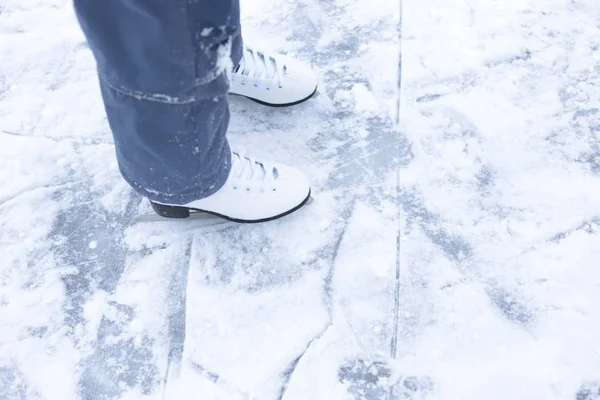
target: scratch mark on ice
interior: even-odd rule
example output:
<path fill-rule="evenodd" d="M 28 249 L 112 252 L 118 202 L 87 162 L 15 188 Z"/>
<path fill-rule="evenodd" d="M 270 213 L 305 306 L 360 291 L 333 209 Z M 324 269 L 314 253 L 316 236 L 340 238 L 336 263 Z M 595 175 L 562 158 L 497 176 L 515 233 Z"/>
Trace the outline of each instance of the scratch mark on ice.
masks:
<path fill-rule="evenodd" d="M 299 363 L 303 357 L 311 347 L 315 343 L 322 338 L 333 324 L 333 300 L 332 285 L 334 272 L 342 242 L 349 224 L 350 218 L 353 213 L 357 197 L 353 197 L 349 207 L 341 214 L 344 215 L 344 224 L 339 233 L 336 241 L 331 252 L 331 258 L 330 267 L 324 280 L 324 302 L 327 308 L 328 320 L 324 328 L 308 342 L 302 353 L 291 362 L 282 374 L 283 382 L 279 395 L 278 400 L 283 400 L 292 377 Z"/>
<path fill-rule="evenodd" d="M 278 400 L 282 400 L 286 393 L 289 382 L 296 369 L 297 365 L 313 344 L 317 341 L 322 338 L 332 325 L 331 320 L 322 331 L 312 339 L 309 342 L 301 354 L 293 360 L 283 374 L 284 382 L 281 388 Z"/>
<path fill-rule="evenodd" d="M 20 137 L 28 139 L 43 139 L 48 140 L 59 143 L 61 142 L 70 141 L 83 145 L 114 145 L 113 141 L 104 140 L 97 138 L 78 137 L 66 136 L 54 137 L 42 135 L 26 134 L 12 131 L 8 130 L 0 129 L 0 134 L 4 134 L 4 135 Z"/>
<path fill-rule="evenodd" d="M 50 184 L 39 186 L 26 188 L 22 190 L 11 196 L 3 197 L 5 198 L 0 198 L 0 208 L 7 204 L 11 203 L 20 197 L 37 191 L 41 191 L 45 189 L 58 189 L 62 188 L 67 187 L 81 183 L 88 179 L 81 179 L 83 180 L 72 181 L 56 184 Z"/>
<path fill-rule="evenodd" d="M 169 345 L 167 365 L 163 382 L 164 388 L 167 388 L 170 379 L 179 379 L 186 335 L 186 318 L 187 286 L 188 276 L 192 263 L 193 237 L 188 240 L 185 252 L 185 256 L 187 259 L 187 268 L 175 268 L 169 284 L 169 295 L 167 301 L 168 316 L 167 317 Z"/>
<path fill-rule="evenodd" d="M 206 378 L 212 382 L 222 387 L 231 392 L 234 392 L 240 396 L 245 399 L 253 399 L 249 394 L 244 392 L 239 389 L 234 385 L 227 381 L 226 381 L 217 374 L 207 369 L 202 365 L 198 363 L 194 362 L 190 362 L 191 367 L 198 373 Z"/>

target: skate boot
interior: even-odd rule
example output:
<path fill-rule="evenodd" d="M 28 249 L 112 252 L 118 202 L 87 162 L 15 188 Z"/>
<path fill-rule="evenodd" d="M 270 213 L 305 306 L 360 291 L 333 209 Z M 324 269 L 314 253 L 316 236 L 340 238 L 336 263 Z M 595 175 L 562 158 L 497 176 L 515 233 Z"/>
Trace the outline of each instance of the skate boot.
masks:
<path fill-rule="evenodd" d="M 244 96 L 264 105 L 276 107 L 281 107 L 294 105 L 304 102 L 313 96 L 317 89 L 317 79 L 311 68 L 303 63 L 283 55 L 265 52 L 245 46 L 241 62 L 234 68 L 231 78 L 229 93 Z"/>
<path fill-rule="evenodd" d="M 280 218 L 299 209 L 309 200 L 311 192 L 308 180 L 303 173 L 292 167 L 258 160 L 239 152 L 232 152 L 232 167 L 228 178 L 223 187 L 211 196 L 182 205 L 164 204 L 156 202 L 150 202 L 154 210 L 160 216 L 170 218 L 188 218 L 191 212 L 206 212 L 235 222 L 246 223 L 253 223 L 264 222 Z"/>

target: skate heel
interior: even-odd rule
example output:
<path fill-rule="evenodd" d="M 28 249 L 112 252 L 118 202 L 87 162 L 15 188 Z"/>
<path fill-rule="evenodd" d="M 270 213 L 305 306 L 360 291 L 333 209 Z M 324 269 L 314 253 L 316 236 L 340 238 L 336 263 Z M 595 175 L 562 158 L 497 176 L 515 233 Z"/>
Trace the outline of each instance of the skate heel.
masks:
<path fill-rule="evenodd" d="M 190 216 L 190 212 L 188 208 L 184 207 L 168 205 L 158 204 L 160 203 L 151 202 L 152 208 L 159 216 L 167 218 L 187 218 Z"/>

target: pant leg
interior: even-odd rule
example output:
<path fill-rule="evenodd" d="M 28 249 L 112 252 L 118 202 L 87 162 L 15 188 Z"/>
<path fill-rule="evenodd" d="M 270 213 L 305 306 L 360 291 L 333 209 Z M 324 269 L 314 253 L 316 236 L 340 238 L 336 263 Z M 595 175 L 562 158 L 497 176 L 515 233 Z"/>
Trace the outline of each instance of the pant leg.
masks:
<path fill-rule="evenodd" d="M 239 15 L 239 0 L 74 0 L 77 15 L 97 62 L 101 90 L 110 126 L 113 134 L 119 166 L 123 177 L 135 190 L 154 201 L 176 204 L 182 204 L 211 195 L 224 184 L 230 169 L 230 150 L 225 136 L 229 121 L 229 113 L 226 95 L 229 87 L 228 70 L 241 59 L 242 49 Z"/>

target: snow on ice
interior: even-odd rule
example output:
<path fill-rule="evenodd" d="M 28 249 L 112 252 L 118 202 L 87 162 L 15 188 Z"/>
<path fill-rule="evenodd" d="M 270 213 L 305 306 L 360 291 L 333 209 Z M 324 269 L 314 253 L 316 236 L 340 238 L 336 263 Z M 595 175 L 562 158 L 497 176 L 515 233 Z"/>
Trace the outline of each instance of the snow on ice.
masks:
<path fill-rule="evenodd" d="M 0 399 L 215 399 L 582 400 L 600 400 L 600 69 L 600 5 L 594 0 L 403 0 L 401 88 L 399 129 L 396 125 L 400 7 L 396 0 L 292 1 L 243 0 L 244 35 L 250 42 L 312 62 L 321 77 L 320 96 L 294 109 L 267 109 L 244 99 L 232 98 L 231 141 L 259 156 L 266 156 L 303 167 L 314 183 L 315 202 L 287 219 L 256 226 L 242 226 L 227 222 L 138 222 L 150 207 L 120 179 L 96 80 L 95 66 L 68 0 L 4 0 L 0 5 Z"/>

